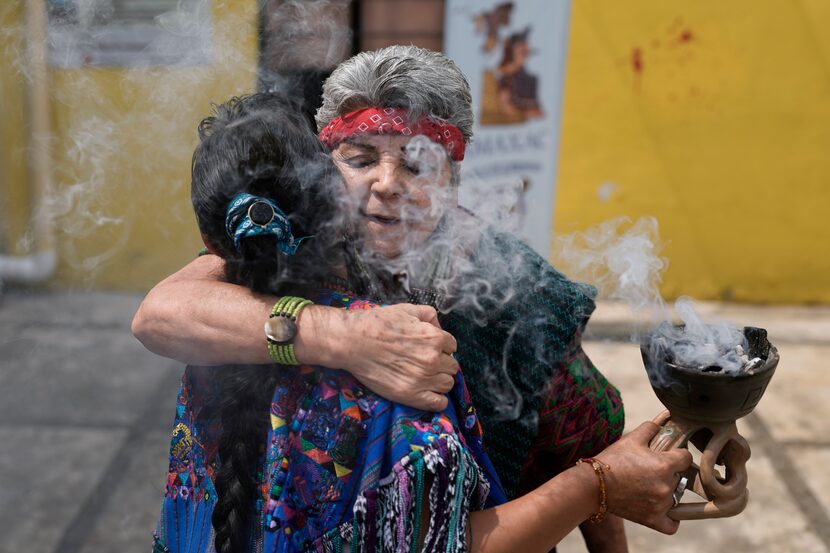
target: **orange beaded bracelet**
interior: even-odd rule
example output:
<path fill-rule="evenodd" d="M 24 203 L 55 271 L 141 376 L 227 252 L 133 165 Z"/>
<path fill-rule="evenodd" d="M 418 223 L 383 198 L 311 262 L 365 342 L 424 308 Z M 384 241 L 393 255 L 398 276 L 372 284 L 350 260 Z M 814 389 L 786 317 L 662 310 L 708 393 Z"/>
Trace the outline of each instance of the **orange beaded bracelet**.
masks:
<path fill-rule="evenodd" d="M 606 471 L 610 471 L 611 467 L 607 464 L 603 463 L 595 458 L 582 458 L 577 461 L 575 465 L 579 465 L 583 463 L 590 464 L 596 475 L 599 481 L 599 508 L 597 512 L 589 517 L 588 521 L 592 523 L 599 523 L 605 519 L 607 512 L 607 491 L 604 473 Z"/>

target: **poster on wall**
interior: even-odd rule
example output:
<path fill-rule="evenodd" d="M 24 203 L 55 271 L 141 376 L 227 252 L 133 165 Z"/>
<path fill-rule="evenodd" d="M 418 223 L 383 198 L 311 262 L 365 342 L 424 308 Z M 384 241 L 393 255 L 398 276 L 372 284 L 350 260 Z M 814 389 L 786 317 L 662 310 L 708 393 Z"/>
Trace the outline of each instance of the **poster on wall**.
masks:
<path fill-rule="evenodd" d="M 46 0 L 48 17 L 49 61 L 53 67 L 126 67 L 199 65 L 210 63 L 212 46 L 210 4 L 209 0 Z"/>
<path fill-rule="evenodd" d="M 455 61 L 467 77 L 472 90 L 475 121 L 474 139 L 466 154 L 462 167 L 462 187 L 459 195 L 462 205 L 516 233 L 546 259 L 549 255 L 551 238 L 563 87 L 570 9 L 570 0 L 525 0 L 510 2 L 499 0 L 446 0 L 444 52 Z"/>

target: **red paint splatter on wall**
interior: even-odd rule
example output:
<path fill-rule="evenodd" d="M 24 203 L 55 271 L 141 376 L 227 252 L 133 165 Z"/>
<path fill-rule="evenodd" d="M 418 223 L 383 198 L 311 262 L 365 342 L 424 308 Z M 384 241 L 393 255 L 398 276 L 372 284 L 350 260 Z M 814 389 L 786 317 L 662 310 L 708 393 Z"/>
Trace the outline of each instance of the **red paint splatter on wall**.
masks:
<path fill-rule="evenodd" d="M 639 48 L 634 48 L 632 52 L 631 59 L 631 63 L 634 73 L 638 75 L 643 72 L 643 63 L 642 50 Z"/>
<path fill-rule="evenodd" d="M 679 42 L 683 43 L 687 43 L 693 41 L 694 37 L 691 31 L 687 29 L 682 32 L 678 38 Z"/>

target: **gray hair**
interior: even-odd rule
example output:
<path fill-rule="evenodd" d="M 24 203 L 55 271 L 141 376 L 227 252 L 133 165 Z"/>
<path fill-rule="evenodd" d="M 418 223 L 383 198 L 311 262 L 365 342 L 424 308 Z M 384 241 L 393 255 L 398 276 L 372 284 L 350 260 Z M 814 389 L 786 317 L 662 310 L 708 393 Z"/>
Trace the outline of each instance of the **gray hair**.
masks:
<path fill-rule="evenodd" d="M 315 115 L 319 131 L 335 118 L 365 107 L 395 107 L 407 109 L 413 117 L 428 116 L 443 120 L 457 127 L 463 135 L 466 143 L 470 142 L 473 132 L 472 99 L 468 82 L 463 74 L 453 61 L 439 53 L 414 46 L 395 45 L 374 51 L 360 53 L 340 64 L 326 81 L 323 88 L 323 103 Z"/>

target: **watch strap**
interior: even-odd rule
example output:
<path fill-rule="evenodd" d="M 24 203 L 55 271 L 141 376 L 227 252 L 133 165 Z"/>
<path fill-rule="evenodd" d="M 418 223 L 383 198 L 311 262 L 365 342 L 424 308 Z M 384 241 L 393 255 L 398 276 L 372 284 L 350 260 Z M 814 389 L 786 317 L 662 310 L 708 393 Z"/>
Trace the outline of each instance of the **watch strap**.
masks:
<path fill-rule="evenodd" d="M 307 306 L 313 303 L 309 300 L 301 297 L 289 296 L 282 296 L 275 304 L 271 311 L 270 318 L 283 317 L 295 322 L 300 312 Z M 266 337 L 268 350 L 271 357 L 274 362 L 285 365 L 299 365 L 295 355 L 293 343 L 283 344 L 278 344 L 269 337 Z"/>

